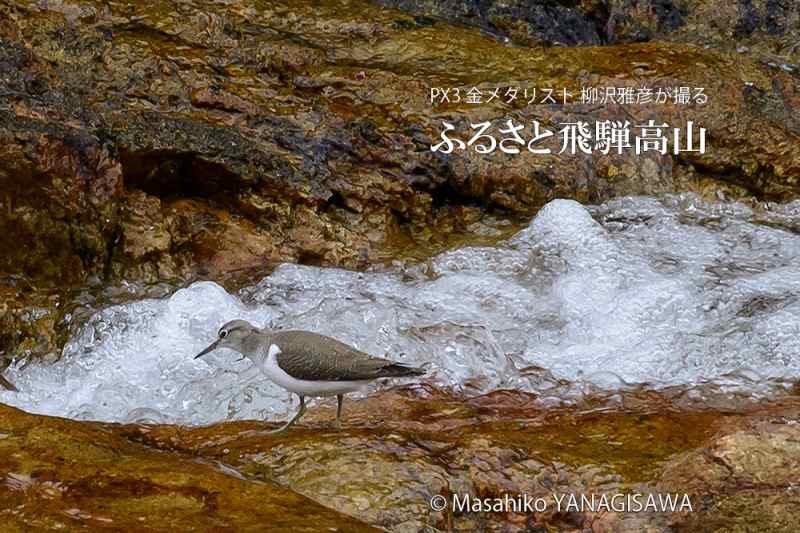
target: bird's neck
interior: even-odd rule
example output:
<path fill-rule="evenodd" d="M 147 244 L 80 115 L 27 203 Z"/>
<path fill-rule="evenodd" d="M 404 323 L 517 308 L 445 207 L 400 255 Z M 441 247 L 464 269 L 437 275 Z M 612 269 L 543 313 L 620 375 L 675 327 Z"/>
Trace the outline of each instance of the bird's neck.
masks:
<path fill-rule="evenodd" d="M 256 362 L 260 362 L 260 360 L 264 359 L 267 353 L 271 340 L 268 335 L 252 335 L 244 339 L 241 348 L 241 354 Z"/>

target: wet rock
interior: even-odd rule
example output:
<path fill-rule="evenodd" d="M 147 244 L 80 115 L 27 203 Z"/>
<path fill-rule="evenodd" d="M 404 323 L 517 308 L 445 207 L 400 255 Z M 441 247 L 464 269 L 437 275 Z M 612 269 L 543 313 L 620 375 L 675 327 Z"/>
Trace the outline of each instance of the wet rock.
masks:
<path fill-rule="evenodd" d="M 30 415 L 9 407 L 0 406 L 0 510 L 0 523 L 5 531 L 70 529 L 179 530 L 238 530 L 311 531 L 328 530 L 369 531 L 373 529 L 272 483 L 254 482 L 215 462 L 162 453 L 131 442 L 116 428 Z"/>
<path fill-rule="evenodd" d="M 518 531 L 534 529 L 566 531 L 638 531 L 703 530 L 703 524 L 713 523 L 717 529 L 776 527 L 789 523 L 795 498 L 754 517 L 745 509 L 729 515 L 709 502 L 710 497 L 728 509 L 727 496 L 739 490 L 755 505 L 760 486 L 777 494 L 790 488 L 796 456 L 794 426 L 759 424 L 763 418 L 794 417 L 798 409 L 797 399 L 725 414 L 711 411 L 676 412 L 656 394 L 627 398 L 628 410 L 584 406 L 546 409 L 536 406 L 535 397 L 506 391 L 464 401 L 433 390 L 383 392 L 363 401 L 348 403 L 344 430 L 332 429 L 333 408 L 313 409 L 304 423 L 282 436 L 265 435 L 263 424 L 240 422 L 187 430 L 166 427 L 130 429 L 127 437 L 149 446 L 225 462 L 251 479 L 271 480 L 349 515 L 392 531 L 416 531 L 427 528 L 461 531 Z M 558 508 L 554 496 L 589 495 L 612 497 L 621 493 L 690 495 L 692 512 L 616 511 Z M 449 509 L 442 512 L 431 510 L 428 501 L 437 495 L 495 499 L 523 493 L 550 502 L 543 512 L 475 512 Z M 758 428 L 743 436 L 742 427 L 755 422 Z M 727 469 L 720 461 L 734 465 Z"/>
<path fill-rule="evenodd" d="M 584 45 L 598 45 L 606 41 L 604 27 L 608 14 L 602 2 L 586 1 L 572 3 L 547 2 L 543 1 L 533 2 L 483 2 L 456 0 L 441 1 L 417 0 L 377 0 L 379 4 L 412 12 L 436 16 L 446 20 L 476 25 L 492 35 L 504 39 L 510 39 L 527 44 L 552 45 L 556 44 L 569 46 Z"/>
<path fill-rule="evenodd" d="M 448 21 L 476 26 L 500 41 L 510 40 L 528 46 L 584 46 L 665 40 L 730 48 L 732 44 L 746 44 L 765 54 L 780 52 L 791 54 L 798 35 L 790 30 L 800 22 L 800 8 L 787 0 L 739 0 L 735 2 L 712 0 L 685 2 L 673 0 L 614 0 L 607 2 L 584 0 L 576 2 L 522 1 L 489 1 L 479 2 L 460 0 L 433 1 L 427 0 L 376 0 L 379 4 L 400 9 L 421 16 L 432 16 L 441 22 Z"/>
<path fill-rule="evenodd" d="M 800 450 L 800 427 L 798 423 L 798 412 L 796 407 L 787 413 L 754 417 L 717 436 L 708 446 L 672 461 L 665 469 L 660 483 L 661 487 L 679 487 L 692 493 L 693 499 L 702 503 L 702 514 L 680 516 L 675 523 L 679 531 L 745 530 L 748 523 L 758 524 L 757 529 L 788 532 L 796 529 L 796 514 L 800 508 L 800 491 L 797 486 L 797 473 L 800 469 L 798 454 Z"/>
<path fill-rule="evenodd" d="M 583 530 L 606 531 L 791 530 L 799 499 L 796 490 L 799 399 L 792 397 L 760 405 L 747 402 L 723 411 L 687 405 L 680 390 L 587 397 L 578 404 L 546 407 L 536 396 L 512 391 L 501 391 L 473 398 L 456 397 L 428 386 L 378 392 L 365 400 L 347 402 L 343 429 L 331 426 L 336 406 L 326 401 L 286 434 L 270 435 L 273 425 L 260 422 L 231 422 L 202 427 L 81 422 L 28 414 L 0 405 L 0 498 L 4 527 L 47 529 L 72 525 L 159 529 L 163 524 L 184 529 L 219 527 L 241 530 L 269 523 L 271 530 L 329 527 L 355 531 L 364 523 L 392 531 L 446 530 L 465 531 Z M 555 498 L 630 495 L 688 494 L 692 508 L 668 511 L 559 507 Z M 479 512 L 453 506 L 452 496 L 495 499 L 522 494 L 548 502 L 542 511 Z M 430 499 L 442 495 L 451 503 L 444 511 L 430 509 Z"/>
<path fill-rule="evenodd" d="M 227 111 L 254 114 L 257 112 L 256 108 L 249 102 L 235 95 L 222 91 L 217 87 L 203 87 L 194 91 L 191 96 L 191 101 L 194 106 L 201 108 L 217 109 Z"/>
<path fill-rule="evenodd" d="M 20 280 L 11 279 L 0 282 L 0 293 L 3 297 L 0 301 L 0 386 L 12 390 L 17 390 L 14 385 L 2 376 L 2 371 L 16 358 L 52 361 L 57 360 L 60 349 L 67 340 L 69 331 L 65 323 L 65 317 L 69 311 L 64 304 L 70 299 L 66 295 L 55 292 L 40 292 L 32 289 L 29 284 Z"/>
<path fill-rule="evenodd" d="M 123 211 L 122 218 L 122 227 L 121 244 L 123 253 L 130 255 L 133 260 L 141 261 L 149 254 L 158 254 L 168 251 L 171 245 L 171 240 L 169 232 L 165 225 L 161 204 L 158 198 L 149 196 L 141 192 L 135 192 L 126 197 L 126 207 Z"/>
<path fill-rule="evenodd" d="M 52 126 L 30 118 L 0 111 L 2 147 L 0 151 L 0 188 L 3 194 L 0 222 L 6 230 L 0 233 L 0 270 L 6 273 L 24 273 L 32 278 L 68 283 L 80 282 L 89 274 L 102 273 L 105 264 L 106 252 L 116 221 L 116 200 L 121 197 L 122 185 L 121 167 L 97 138 L 86 132 L 60 126 Z"/>

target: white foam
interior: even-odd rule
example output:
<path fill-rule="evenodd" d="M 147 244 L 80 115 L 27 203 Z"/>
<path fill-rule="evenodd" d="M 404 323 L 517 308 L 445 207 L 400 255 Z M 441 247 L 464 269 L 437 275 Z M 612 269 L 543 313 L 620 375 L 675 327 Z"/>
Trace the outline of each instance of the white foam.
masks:
<path fill-rule="evenodd" d="M 558 378 L 573 381 L 572 394 L 588 385 L 614 389 L 644 382 L 654 386 L 714 384 L 760 394 L 770 382 L 800 376 L 800 235 L 758 223 L 759 219 L 790 228 L 800 224 L 800 209 L 792 204 L 763 215 L 739 204 L 706 204 L 689 195 L 663 198 L 625 198 L 592 208 L 561 199 L 547 204 L 527 228 L 497 247 L 463 248 L 432 257 L 428 268 L 384 273 L 366 273 L 286 264 L 256 285 L 234 296 L 212 282 L 197 283 L 164 299 L 125 304 L 100 311 L 65 348 L 61 361 L 52 365 L 13 366 L 8 373 L 22 393 L 0 393 L 0 400 L 36 412 L 72 417 L 122 421 L 141 420 L 199 424 L 228 419 L 285 417 L 288 396 L 231 351 L 218 351 L 197 362 L 191 357 L 213 340 L 220 324 L 241 317 L 257 324 L 313 330 L 338 338 L 373 354 L 429 366 L 429 380 L 473 392 L 513 387 L 549 395 L 565 393 L 553 385 Z"/>

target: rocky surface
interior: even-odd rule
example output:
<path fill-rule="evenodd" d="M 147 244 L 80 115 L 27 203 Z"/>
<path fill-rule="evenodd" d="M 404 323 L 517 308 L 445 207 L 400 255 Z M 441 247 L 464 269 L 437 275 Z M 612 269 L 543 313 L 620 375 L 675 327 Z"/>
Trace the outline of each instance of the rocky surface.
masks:
<path fill-rule="evenodd" d="M 115 428 L 51 418 L 34 416 L 0 405 L 0 494 L 0 527 L 4 531 L 98 530 L 155 531 L 321 531 L 375 531 L 356 520 L 319 505 L 300 495 L 270 482 L 258 482 L 236 475 L 215 461 L 184 455 L 163 453 L 132 442 L 126 437 L 131 428 Z"/>
<path fill-rule="evenodd" d="M 385 257 L 388 246 L 404 235 L 419 247 L 432 237 L 421 230 L 450 215 L 465 220 L 449 208 L 474 205 L 525 215 L 556 195 L 596 201 L 620 194 L 691 188 L 705 179 L 734 185 L 763 199 L 783 199 L 798 192 L 798 81 L 791 73 L 728 53 L 677 44 L 635 44 L 591 49 L 557 48 L 542 51 L 504 46 L 475 30 L 417 18 L 362 2 L 280 3 L 261 8 L 235 2 L 147 2 L 128 5 L 85 2 L 14 1 L 3 6 L 2 41 L 2 178 L 4 226 L 16 228 L 3 234 L 3 269 L 56 283 L 82 282 L 91 277 L 148 279 L 181 278 L 196 270 L 211 274 L 277 260 L 362 266 Z M 635 121 L 656 115 L 670 123 L 690 117 L 710 130 L 712 148 L 706 156 L 675 158 L 591 157 L 479 156 L 473 152 L 447 157 L 429 151 L 445 117 L 460 122 L 506 113 L 522 120 L 589 120 L 623 113 L 614 107 L 598 111 L 577 105 L 557 106 L 431 108 L 428 87 L 444 84 L 507 84 L 521 77 L 577 91 L 580 85 L 686 83 L 705 87 L 711 102 L 698 108 L 639 106 L 628 110 Z"/>
<path fill-rule="evenodd" d="M 541 408 L 533 396 L 504 391 L 464 401 L 434 389 L 389 390 L 366 400 L 348 403 L 343 430 L 332 428 L 333 405 L 314 408 L 302 424 L 285 435 L 266 435 L 269 426 L 256 422 L 237 422 L 198 428 L 85 423 L 28 415 L 9 407 L 0 408 L 0 474 L 0 520 L 5 530 L 50 529 L 61 527 L 175 529 L 286 530 L 306 525 L 309 530 L 358 531 L 362 522 L 391 531 L 455 530 L 460 531 L 792 531 L 800 499 L 796 486 L 800 404 L 797 398 L 723 413 L 679 408 L 674 399 L 650 394 L 628 395 L 623 407 L 599 400 L 575 407 Z M 689 494 L 693 512 L 617 512 L 557 509 L 552 494 L 611 496 L 618 493 Z M 427 503 L 435 495 L 493 498 L 522 493 L 548 499 L 548 509 L 539 513 L 434 512 Z"/>
<path fill-rule="evenodd" d="M 722 0 L 588 0 L 555 2 L 543 0 L 526 1 L 414 0 L 379 0 L 380 4 L 423 16 L 429 16 L 477 27 L 494 37 L 530 46 L 573 46 L 602 45 L 663 40 L 721 47 L 753 48 L 761 53 L 794 57 L 796 62 L 800 39 L 800 6 L 788 0 L 741 0 L 734 2 Z"/>

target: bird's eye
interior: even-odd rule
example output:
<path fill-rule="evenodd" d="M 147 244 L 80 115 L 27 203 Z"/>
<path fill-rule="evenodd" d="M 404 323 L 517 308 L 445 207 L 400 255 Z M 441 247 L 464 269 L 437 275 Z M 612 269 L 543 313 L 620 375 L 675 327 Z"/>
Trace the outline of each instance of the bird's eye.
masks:
<path fill-rule="evenodd" d="M 220 330 L 219 335 L 220 338 L 224 338 L 227 334 L 228 333 L 227 330 Z"/>

